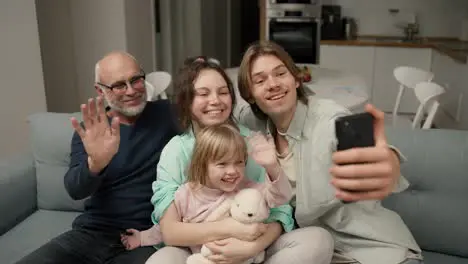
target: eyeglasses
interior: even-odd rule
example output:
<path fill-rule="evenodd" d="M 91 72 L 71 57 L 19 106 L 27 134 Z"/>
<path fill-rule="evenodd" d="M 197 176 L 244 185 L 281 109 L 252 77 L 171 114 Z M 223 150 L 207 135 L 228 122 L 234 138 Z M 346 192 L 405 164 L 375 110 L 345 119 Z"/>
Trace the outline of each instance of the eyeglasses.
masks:
<path fill-rule="evenodd" d="M 124 81 L 119 81 L 111 85 L 110 86 L 99 82 L 97 82 L 97 84 L 109 89 L 114 92 L 118 93 L 122 93 L 126 91 L 129 86 L 130 86 L 135 89 L 140 89 L 144 87 L 145 85 L 145 80 L 146 76 L 143 70 L 142 73 L 138 75 L 132 77 L 128 80 Z"/>

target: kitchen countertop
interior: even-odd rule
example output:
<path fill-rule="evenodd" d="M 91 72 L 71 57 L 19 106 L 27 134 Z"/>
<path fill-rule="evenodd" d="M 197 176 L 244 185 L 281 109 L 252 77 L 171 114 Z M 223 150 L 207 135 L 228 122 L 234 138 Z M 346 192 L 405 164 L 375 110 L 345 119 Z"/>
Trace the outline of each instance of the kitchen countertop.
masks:
<path fill-rule="evenodd" d="M 461 63 L 467 63 L 468 59 L 468 42 L 459 40 L 455 38 L 438 38 L 434 37 L 428 38 L 420 38 L 410 41 L 404 41 L 402 37 L 382 36 L 361 36 L 350 40 L 321 40 L 320 44 L 325 45 L 363 46 L 388 47 L 418 48 L 432 48 L 448 56 Z"/>

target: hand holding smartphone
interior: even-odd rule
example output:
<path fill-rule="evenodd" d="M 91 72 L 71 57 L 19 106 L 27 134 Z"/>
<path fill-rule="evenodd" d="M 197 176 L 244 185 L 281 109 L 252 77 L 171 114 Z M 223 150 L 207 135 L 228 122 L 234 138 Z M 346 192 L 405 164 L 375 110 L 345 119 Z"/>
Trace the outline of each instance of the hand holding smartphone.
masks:
<path fill-rule="evenodd" d="M 375 146 L 374 131 L 374 117 L 370 113 L 364 112 L 366 113 L 362 113 L 345 116 L 338 118 L 335 123 L 335 131 L 338 142 L 337 149 L 338 151 L 345 150 L 353 148 L 362 147 L 368 147 Z"/>
<path fill-rule="evenodd" d="M 338 118 L 335 122 L 335 129 L 336 137 L 338 141 L 337 147 L 337 151 L 347 150 L 353 148 L 370 147 L 375 146 L 374 131 L 374 117 L 370 113 L 364 112 L 366 113 L 362 113 L 345 116 Z M 354 192 L 351 190 L 343 190 L 349 192 Z M 350 202 L 343 201 L 343 203 L 348 203 Z M 341 165 L 346 165 L 344 164 L 338 164 Z"/>

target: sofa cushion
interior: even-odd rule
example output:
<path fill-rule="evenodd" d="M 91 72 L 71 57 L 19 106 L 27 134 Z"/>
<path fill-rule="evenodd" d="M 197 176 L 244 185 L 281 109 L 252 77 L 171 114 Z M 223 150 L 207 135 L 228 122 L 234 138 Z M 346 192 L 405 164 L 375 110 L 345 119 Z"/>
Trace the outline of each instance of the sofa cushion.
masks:
<path fill-rule="evenodd" d="M 36 175 L 34 163 L 32 155 L 28 154 L 16 158 L 3 161 L 0 161 L 0 236 L 22 221 L 32 213 L 37 210 L 37 192 Z"/>
<path fill-rule="evenodd" d="M 424 260 L 424 264 L 464 264 L 468 263 L 468 259 L 459 257 L 442 254 L 428 251 L 423 251 Z"/>
<path fill-rule="evenodd" d="M 68 114 L 62 113 L 38 113 L 30 116 L 29 120 L 31 131 L 31 139 L 32 151 L 35 162 L 37 178 L 37 185 L 38 207 L 42 209 L 57 210 L 82 211 L 84 206 L 82 201 L 74 201 L 67 193 L 64 186 L 64 176 L 69 166 L 71 147 L 71 141 L 74 130 L 69 119 L 73 116 L 80 120 L 82 115 L 79 113 Z"/>
<path fill-rule="evenodd" d="M 468 208 L 465 203 L 468 199 L 468 131 L 442 130 L 438 129 L 409 131 L 410 129 L 387 128 L 387 134 L 389 142 L 399 148 L 408 159 L 401 167 L 402 174 L 410 181 L 410 187 L 404 192 L 392 195 L 383 202 L 385 206 L 398 212 L 409 227 L 422 249 L 434 252 L 448 254 L 457 256 L 468 257 Z"/>
<path fill-rule="evenodd" d="M 66 231 L 71 229 L 72 222 L 79 213 L 77 212 L 66 212 L 43 210 L 38 210 L 12 229 L 0 237 L 0 259 L 2 264 L 12 264 L 16 262 L 53 238 Z"/>

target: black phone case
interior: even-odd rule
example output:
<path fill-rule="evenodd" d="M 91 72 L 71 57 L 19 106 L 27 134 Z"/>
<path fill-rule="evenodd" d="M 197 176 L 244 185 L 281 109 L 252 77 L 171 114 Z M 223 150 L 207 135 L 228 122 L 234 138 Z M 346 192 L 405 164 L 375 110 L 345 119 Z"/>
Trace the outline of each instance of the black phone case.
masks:
<path fill-rule="evenodd" d="M 338 118 L 335 123 L 335 129 L 336 135 L 338 142 L 337 149 L 338 151 L 343 150 L 359 147 L 370 147 L 375 145 L 374 132 L 374 118 L 371 114 L 367 113 L 359 113 Z M 342 201 L 345 205 L 352 202 Z"/>
<path fill-rule="evenodd" d="M 344 150 L 352 148 L 361 147 L 370 147 L 375 145 L 374 132 L 374 117 L 366 112 L 362 113 L 345 116 L 338 118 L 335 123 L 335 130 L 336 136 L 338 141 L 337 150 Z"/>

